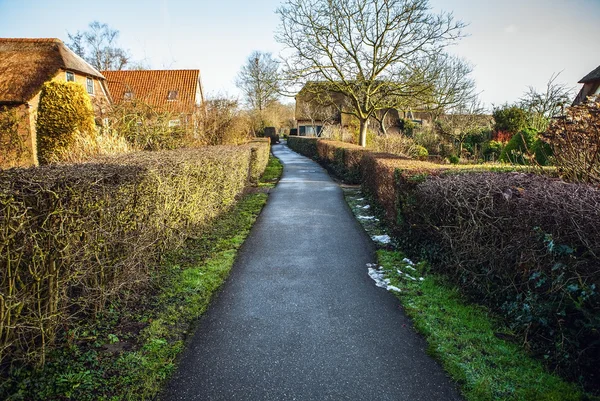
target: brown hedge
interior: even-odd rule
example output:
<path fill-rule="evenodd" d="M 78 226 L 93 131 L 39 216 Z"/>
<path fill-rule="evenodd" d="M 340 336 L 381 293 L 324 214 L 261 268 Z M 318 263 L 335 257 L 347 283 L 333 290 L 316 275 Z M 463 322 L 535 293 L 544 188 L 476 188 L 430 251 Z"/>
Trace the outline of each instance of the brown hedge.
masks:
<path fill-rule="evenodd" d="M 587 185 L 572 184 L 542 176 L 520 173 L 475 173 L 471 174 L 445 174 L 427 179 L 409 189 L 404 183 L 398 181 L 399 190 L 397 235 L 409 249 L 427 256 L 435 269 L 448 275 L 468 294 L 505 316 L 509 324 L 534 354 L 546 360 L 565 376 L 598 390 L 598 366 L 600 362 L 600 224 L 600 190 Z"/>
<path fill-rule="evenodd" d="M 93 316 L 104 308 L 109 300 L 117 298 L 130 302 L 134 301 L 151 276 L 157 274 L 158 260 L 163 253 L 180 245 L 191 232 L 196 235 L 231 205 L 263 163 L 265 150 L 268 158 L 268 142 L 241 146 L 218 146 L 205 148 L 155 152 L 144 152 L 103 159 L 84 164 L 52 166 L 27 169 L 13 169 L 0 172 L 0 367 L 6 368 L 12 361 L 25 360 L 43 363 L 45 354 L 59 330 L 65 332 L 75 324 L 75 320 Z M 252 146 L 256 147 L 256 165 L 252 166 Z"/>

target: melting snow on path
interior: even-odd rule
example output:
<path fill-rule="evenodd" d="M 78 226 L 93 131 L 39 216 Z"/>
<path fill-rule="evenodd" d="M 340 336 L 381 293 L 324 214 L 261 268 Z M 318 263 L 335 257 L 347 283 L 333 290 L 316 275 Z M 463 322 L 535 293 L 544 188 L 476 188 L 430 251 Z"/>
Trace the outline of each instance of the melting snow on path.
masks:
<path fill-rule="evenodd" d="M 373 241 L 378 242 L 384 244 L 389 244 L 391 241 L 391 239 L 389 235 L 374 235 L 376 236 L 372 236 Z"/>

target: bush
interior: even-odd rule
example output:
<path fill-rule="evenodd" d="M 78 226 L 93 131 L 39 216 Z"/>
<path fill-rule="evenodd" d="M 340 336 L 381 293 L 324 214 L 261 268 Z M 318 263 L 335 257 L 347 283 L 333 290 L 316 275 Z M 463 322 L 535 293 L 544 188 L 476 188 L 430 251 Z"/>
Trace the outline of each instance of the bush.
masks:
<path fill-rule="evenodd" d="M 519 132 L 513 136 L 504 148 L 500 156 L 499 160 L 505 162 L 516 164 L 530 164 L 534 154 L 534 145 L 538 139 L 538 134 L 536 130 L 531 128 L 527 128 Z"/>
<path fill-rule="evenodd" d="M 96 128 L 94 120 L 94 114 L 90 98 L 81 84 L 73 82 L 47 82 L 42 87 L 40 96 L 36 126 L 38 157 L 40 163 L 45 164 L 66 160 L 79 135 L 85 137 L 91 142 L 96 142 Z"/>
<path fill-rule="evenodd" d="M 28 169 L 12 169 L 0 173 L 0 374 L 12 363 L 23 361 L 42 363 L 56 336 L 65 335 L 80 319 L 91 318 L 103 311 L 109 301 L 121 300 L 135 302 L 151 276 L 158 274 L 156 262 L 164 252 L 179 246 L 193 232 L 197 236 L 220 214 L 229 208 L 251 177 L 258 174 L 268 151 L 268 144 L 262 142 L 238 147 L 224 146 L 156 152 L 142 152 L 101 159 L 87 164 L 50 166 Z M 252 165 L 252 147 L 256 148 L 256 165 Z"/>
<path fill-rule="evenodd" d="M 165 112 L 138 100 L 124 103 L 114 106 L 110 114 L 111 127 L 108 131 L 109 135 L 124 137 L 132 149 L 154 151 L 180 148 L 190 145 L 194 140 L 192 122 L 181 121 L 182 117 L 179 113 Z M 172 123 L 178 121 L 177 125 Z"/>
<path fill-rule="evenodd" d="M 503 143 L 499 141 L 491 140 L 493 141 L 488 142 L 483 152 L 484 157 L 488 160 L 495 161 L 499 159 L 504 147 Z"/>
<path fill-rule="evenodd" d="M 547 131 L 543 136 L 545 141 L 551 146 L 554 156 L 554 162 L 559 169 L 563 178 L 569 181 L 589 183 L 599 185 L 600 181 L 600 95 L 589 100 L 588 104 L 581 104 L 567 109 L 566 118 L 554 119 L 551 123 Z"/>
<path fill-rule="evenodd" d="M 499 132 L 506 132 L 512 134 L 514 134 L 521 131 L 527 127 L 528 114 L 525 110 L 519 107 L 515 106 L 504 105 L 504 106 L 493 109 L 494 127 L 494 131 Z"/>
<path fill-rule="evenodd" d="M 541 176 L 518 173 L 494 173 L 452 174 L 431 174 L 416 185 L 404 174 L 396 180 L 397 205 L 396 234 L 412 253 L 426 256 L 432 263 L 433 268 L 446 274 L 477 302 L 483 302 L 505 316 L 510 325 L 534 354 L 548 362 L 571 380 L 581 380 L 589 386 L 598 386 L 597 367 L 600 362 L 600 272 L 597 261 L 600 250 L 600 207 L 600 191 L 589 186 L 571 184 Z"/>

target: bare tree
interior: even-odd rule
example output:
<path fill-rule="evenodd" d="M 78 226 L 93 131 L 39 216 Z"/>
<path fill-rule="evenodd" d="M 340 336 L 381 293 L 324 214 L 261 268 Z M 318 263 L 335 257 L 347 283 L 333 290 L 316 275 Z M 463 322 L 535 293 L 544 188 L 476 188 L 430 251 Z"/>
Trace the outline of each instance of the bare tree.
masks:
<path fill-rule="evenodd" d="M 573 97 L 574 89 L 564 84 L 558 83 L 556 81 L 560 73 L 556 73 L 551 76 L 546 85 L 545 92 L 539 92 L 530 85 L 524 95 L 519 99 L 520 107 L 529 112 L 530 126 L 540 131 L 545 131 L 550 122 L 551 118 L 563 114 L 565 106 L 570 105 Z"/>
<path fill-rule="evenodd" d="M 281 22 L 276 38 L 288 47 L 289 54 L 285 63 L 286 77 L 297 84 L 304 84 L 310 81 L 323 82 L 329 93 L 341 94 L 348 98 L 351 107 L 343 112 L 356 116 L 360 124 L 360 145 L 366 146 L 367 121 L 375 112 L 396 106 L 399 98 L 407 99 L 433 93 L 431 76 L 435 76 L 435 56 L 441 53 L 446 46 L 461 37 L 462 22 L 455 22 L 451 14 L 443 13 L 437 15 L 431 14 L 428 0 L 304 0 L 286 0 L 277 12 L 280 16 Z"/>
<path fill-rule="evenodd" d="M 477 99 L 473 99 L 470 103 L 458 105 L 452 109 L 451 113 L 444 114 L 436 123 L 439 133 L 452 141 L 456 147 L 459 157 L 463 149 L 463 145 L 469 136 L 487 129 L 491 129 L 492 123 L 492 118 L 488 115 L 484 115 L 484 108 Z"/>
<path fill-rule="evenodd" d="M 278 99 L 279 93 L 279 67 L 278 63 L 273 57 L 271 53 L 266 53 L 258 51 L 254 51 L 248 58 L 246 63 L 241 69 L 236 80 L 236 84 L 243 93 L 248 106 L 257 111 L 261 112 Z"/>
<path fill-rule="evenodd" d="M 118 47 L 117 42 L 119 31 L 111 28 L 105 23 L 101 23 L 97 21 L 89 23 L 88 30 L 82 32 L 78 31 L 74 34 L 68 33 L 69 40 L 68 47 L 98 70 L 122 70 L 131 61 L 131 57 L 125 49 Z"/>

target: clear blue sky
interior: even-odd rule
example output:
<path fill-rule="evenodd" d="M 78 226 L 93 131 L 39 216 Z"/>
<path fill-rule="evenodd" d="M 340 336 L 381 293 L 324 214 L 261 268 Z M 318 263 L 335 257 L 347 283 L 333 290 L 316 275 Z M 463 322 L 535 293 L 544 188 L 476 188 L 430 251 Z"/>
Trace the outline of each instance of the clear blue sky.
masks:
<path fill-rule="evenodd" d="M 120 45 L 131 52 L 134 59 L 143 59 L 152 68 L 197 68 L 201 70 L 203 84 L 208 94 L 226 93 L 238 96 L 233 79 L 252 50 L 270 51 L 278 55 L 281 47 L 272 37 L 279 20 L 274 12 L 280 0 L 109 0 L 99 1 L 77 0 L 0 0 L 0 37 L 56 37 L 67 41 L 67 33 L 85 29 L 92 20 L 99 20 L 120 31 Z M 470 24 L 465 31 L 470 35 L 451 50 L 474 64 L 474 75 L 483 101 L 488 106 L 517 100 L 529 85 L 542 88 L 552 73 L 563 71 L 558 80 L 578 88 L 577 81 L 600 64 L 600 0 L 430 0 L 434 10 L 453 11 L 456 18 Z"/>

